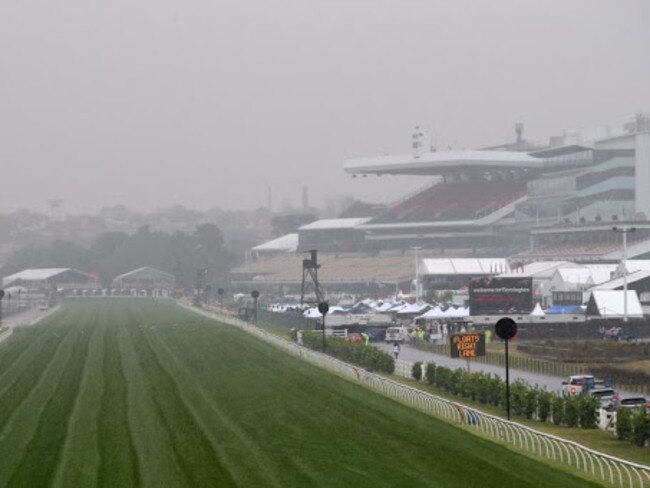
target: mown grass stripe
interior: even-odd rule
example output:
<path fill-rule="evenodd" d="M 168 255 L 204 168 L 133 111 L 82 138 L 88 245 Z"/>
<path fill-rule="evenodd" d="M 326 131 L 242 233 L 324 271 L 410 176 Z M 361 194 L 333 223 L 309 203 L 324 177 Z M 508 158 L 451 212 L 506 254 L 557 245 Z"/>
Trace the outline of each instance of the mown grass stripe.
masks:
<path fill-rule="evenodd" d="M 132 339 L 142 369 L 149 376 L 154 394 L 153 398 L 158 412 L 172 439 L 172 447 L 181 468 L 192 486 L 212 486 L 217 485 L 221 487 L 237 486 L 231 475 L 225 467 L 217 452 L 214 451 L 202 428 L 195 420 L 191 412 L 180 396 L 178 386 L 175 381 L 163 368 L 138 327 L 131 327 Z"/>
<path fill-rule="evenodd" d="M 52 346 L 54 350 L 50 357 L 46 355 L 37 357 L 32 364 L 31 373 L 34 375 L 25 381 L 26 394 L 21 390 L 14 400 L 8 393 L 2 398 L 8 397 L 9 403 L 15 404 L 10 411 L 10 415 L 3 422 L 0 434 L 0 486 L 4 485 L 20 462 L 26 447 L 38 427 L 38 421 L 43 410 L 63 375 L 65 365 L 75 342 L 76 334 L 73 328 L 59 342 L 53 341 Z"/>
<path fill-rule="evenodd" d="M 44 486 L 49 484 L 57 467 L 67 433 L 68 424 L 72 410 L 76 400 L 83 374 L 83 366 L 86 361 L 91 333 L 81 327 L 76 335 L 76 339 L 68 357 L 57 387 L 48 400 L 39 418 L 38 426 L 26 448 L 25 454 L 10 479 L 9 484 L 13 486 Z"/>
<path fill-rule="evenodd" d="M 271 487 L 282 487 L 279 477 L 279 471 L 275 469 L 269 456 L 265 454 L 258 444 L 224 413 L 215 399 L 210 397 L 208 393 L 171 345 L 165 342 L 158 334 L 159 327 L 146 327 L 144 336 L 158 358 L 158 362 L 166 369 L 170 377 L 174 377 L 184 402 L 192 412 L 208 438 L 212 446 L 219 455 L 237 483 L 243 486 L 252 486 L 262 484 Z M 257 469 L 242 469 L 241 458 L 250 458 Z"/>
<path fill-rule="evenodd" d="M 53 485 L 57 488 L 76 487 L 74 488 L 95 487 L 97 480 L 97 471 L 99 463 L 99 441 L 97 427 L 97 421 L 103 389 L 103 380 L 102 375 L 104 344 L 104 326 L 96 326 L 92 328 L 88 353 L 80 388 L 71 414 L 65 443 Z"/>
<path fill-rule="evenodd" d="M 114 325 L 105 328 L 105 351 L 103 365 L 104 391 L 102 397 L 97 429 L 99 434 L 100 444 L 100 462 L 98 472 L 98 486 L 110 488 L 125 486 L 138 486 L 140 482 L 140 477 L 137 458 L 129 428 L 126 399 L 127 393 L 117 334 L 120 325 Z"/>
<path fill-rule="evenodd" d="M 151 380 L 140 367 L 139 361 L 129 329 L 126 324 L 120 324 L 118 335 L 118 342 L 123 362 L 127 389 L 127 402 L 128 418 L 133 441 L 139 461 L 142 485 L 146 487 L 172 486 L 176 487 L 191 486 L 188 481 L 179 463 L 173 448 L 173 440 L 170 433 L 154 400 L 154 392 L 151 385 Z"/>

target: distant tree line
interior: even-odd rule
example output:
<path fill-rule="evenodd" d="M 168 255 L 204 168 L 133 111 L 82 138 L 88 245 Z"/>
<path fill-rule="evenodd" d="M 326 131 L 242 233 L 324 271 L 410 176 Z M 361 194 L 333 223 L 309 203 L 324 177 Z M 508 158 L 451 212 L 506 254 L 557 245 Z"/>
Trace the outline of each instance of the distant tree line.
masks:
<path fill-rule="evenodd" d="M 192 288 L 196 282 L 198 269 L 205 270 L 205 284 L 212 283 L 216 284 L 223 283 L 227 280 L 233 257 L 224 244 L 224 238 L 220 229 L 214 224 L 201 224 L 192 233 L 180 232 L 170 233 L 152 232 L 148 226 L 142 226 L 132 236 L 122 232 L 110 232 L 100 235 L 89 248 L 63 240 L 56 240 L 47 244 L 25 246 L 10 255 L 1 271 L 2 277 L 27 268 L 71 267 L 90 273 L 96 273 L 103 287 L 109 287 L 111 282 L 116 276 L 142 266 L 152 267 L 174 274 L 180 287 Z"/>

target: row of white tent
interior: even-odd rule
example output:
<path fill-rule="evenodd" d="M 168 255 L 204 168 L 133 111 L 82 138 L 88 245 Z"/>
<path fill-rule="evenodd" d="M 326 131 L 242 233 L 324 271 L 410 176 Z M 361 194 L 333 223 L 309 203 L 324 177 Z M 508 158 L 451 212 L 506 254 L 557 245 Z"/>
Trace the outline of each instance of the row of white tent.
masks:
<path fill-rule="evenodd" d="M 338 306 L 331 306 L 327 314 L 373 313 L 394 314 L 399 318 L 413 317 L 417 319 L 462 319 L 470 316 L 470 307 L 443 306 L 426 303 L 407 303 L 390 300 L 381 301 L 366 299 L 349 308 Z M 615 318 L 623 316 L 626 307 L 628 317 L 643 317 L 643 310 L 636 291 L 628 290 L 627 295 L 627 306 L 625 306 L 624 292 L 619 290 L 593 290 L 591 294 L 599 316 Z M 270 306 L 269 310 L 275 312 L 301 312 L 300 303 L 277 303 Z M 323 317 L 316 307 L 310 307 L 301 314 L 307 318 L 318 318 Z M 537 302 L 530 314 L 533 317 L 542 317 L 547 314 Z M 572 307 L 578 309 L 577 313 L 584 314 L 586 307 Z M 568 312 L 560 312 L 549 310 L 549 313 L 570 313 Z M 360 312 L 364 307 L 368 312 Z"/>

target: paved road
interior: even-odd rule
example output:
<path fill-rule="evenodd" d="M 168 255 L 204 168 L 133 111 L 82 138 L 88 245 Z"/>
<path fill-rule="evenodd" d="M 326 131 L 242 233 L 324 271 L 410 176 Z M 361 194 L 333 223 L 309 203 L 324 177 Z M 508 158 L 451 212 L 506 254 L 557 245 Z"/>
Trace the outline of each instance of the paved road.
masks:
<path fill-rule="evenodd" d="M 418 361 L 432 361 L 439 365 L 450 368 L 467 368 L 467 361 L 463 359 L 453 359 L 447 356 L 417 349 L 408 345 L 402 344 L 399 359 L 413 362 Z M 533 373 L 521 370 L 517 370 L 510 368 L 510 382 L 520 379 L 532 385 L 537 385 L 552 392 L 558 392 L 561 388 L 561 384 L 562 378 Z M 470 367 L 471 371 L 482 371 L 488 373 L 494 373 L 505 379 L 505 371 L 504 367 L 491 365 L 478 362 L 471 362 Z M 375 346 L 392 354 L 393 350 L 393 344 L 375 343 Z M 622 394 L 634 394 L 631 392 L 621 391 Z"/>
<path fill-rule="evenodd" d="M 12 333 L 14 328 L 32 325 L 36 321 L 53 312 L 56 308 L 45 311 L 40 310 L 36 307 L 34 307 L 18 314 L 16 314 L 6 318 L 2 317 L 2 327 L 6 327 L 9 328 L 0 335 L 0 342 L 6 340 Z"/>

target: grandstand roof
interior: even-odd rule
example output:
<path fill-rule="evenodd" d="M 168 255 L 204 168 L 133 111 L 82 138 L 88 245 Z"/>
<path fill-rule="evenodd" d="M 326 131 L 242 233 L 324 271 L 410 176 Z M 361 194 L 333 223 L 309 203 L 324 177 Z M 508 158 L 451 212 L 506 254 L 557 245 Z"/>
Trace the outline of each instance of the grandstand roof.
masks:
<path fill-rule="evenodd" d="M 298 244 L 298 233 L 291 233 L 272 240 L 266 242 L 262 244 L 256 246 L 252 248 L 252 251 L 280 251 L 293 252 L 297 250 Z"/>
<path fill-rule="evenodd" d="M 322 219 L 300 227 L 299 230 L 321 230 L 342 229 L 353 228 L 359 225 L 361 225 L 371 220 L 368 216 L 367 218 L 352 218 L 330 219 Z"/>
<path fill-rule="evenodd" d="M 412 154 L 388 155 L 384 156 L 359 158 L 347 160 L 344 164 L 344 169 L 347 173 L 356 174 L 439 174 L 444 173 L 448 170 L 458 170 L 464 167 L 489 168 L 542 168 L 544 159 L 534 157 L 525 152 L 482 150 L 459 150 L 457 151 L 429 152 L 416 157 Z"/>
<path fill-rule="evenodd" d="M 422 273 L 428 275 L 471 275 L 492 274 L 509 269 L 507 259 L 497 258 L 438 258 L 436 259 L 423 259 L 423 268 Z"/>

